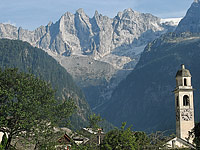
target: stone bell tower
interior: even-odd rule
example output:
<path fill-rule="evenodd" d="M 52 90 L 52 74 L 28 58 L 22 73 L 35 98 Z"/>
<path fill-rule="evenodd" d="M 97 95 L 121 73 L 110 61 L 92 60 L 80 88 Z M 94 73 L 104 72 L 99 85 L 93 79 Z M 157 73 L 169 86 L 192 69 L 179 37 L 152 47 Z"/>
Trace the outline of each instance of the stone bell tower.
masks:
<path fill-rule="evenodd" d="M 192 143 L 193 139 L 193 138 L 190 133 L 191 131 L 194 127 L 194 113 L 193 94 L 193 89 L 191 83 L 191 75 L 189 71 L 190 70 L 185 69 L 185 65 L 181 65 L 181 69 L 179 70 L 178 71 L 176 75 L 176 87 L 174 91 L 175 95 L 175 101 L 176 119 L 176 136 L 191 143 Z"/>

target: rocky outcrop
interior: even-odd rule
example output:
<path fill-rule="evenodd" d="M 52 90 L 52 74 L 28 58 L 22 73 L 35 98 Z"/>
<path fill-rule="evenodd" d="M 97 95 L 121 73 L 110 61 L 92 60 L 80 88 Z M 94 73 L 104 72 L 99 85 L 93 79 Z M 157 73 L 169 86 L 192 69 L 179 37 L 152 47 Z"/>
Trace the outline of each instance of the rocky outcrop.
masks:
<path fill-rule="evenodd" d="M 191 6 L 188 10 L 185 17 L 181 20 L 176 30 L 177 33 L 185 32 L 200 33 L 200 2 L 199 0 L 195 0 Z"/>

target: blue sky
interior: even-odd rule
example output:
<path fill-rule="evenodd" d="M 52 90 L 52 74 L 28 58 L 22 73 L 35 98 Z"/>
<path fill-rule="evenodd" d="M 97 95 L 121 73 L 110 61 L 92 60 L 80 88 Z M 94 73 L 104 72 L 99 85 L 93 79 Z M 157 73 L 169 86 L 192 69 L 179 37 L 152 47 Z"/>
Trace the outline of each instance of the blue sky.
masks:
<path fill-rule="evenodd" d="M 26 29 L 33 30 L 41 25 L 47 25 L 49 21 L 56 22 L 62 15 L 68 11 L 75 14 L 76 9 L 83 8 L 86 14 L 91 18 L 94 14 L 95 10 L 96 10 L 103 15 L 109 16 L 109 17 L 113 18 L 118 12 L 128 8 L 132 8 L 133 10 L 145 13 L 150 13 L 156 16 L 163 18 L 170 18 L 183 17 L 190 6 L 194 0 L 0 0 L 0 23 L 9 23 L 14 25 L 18 27 L 22 27 Z"/>

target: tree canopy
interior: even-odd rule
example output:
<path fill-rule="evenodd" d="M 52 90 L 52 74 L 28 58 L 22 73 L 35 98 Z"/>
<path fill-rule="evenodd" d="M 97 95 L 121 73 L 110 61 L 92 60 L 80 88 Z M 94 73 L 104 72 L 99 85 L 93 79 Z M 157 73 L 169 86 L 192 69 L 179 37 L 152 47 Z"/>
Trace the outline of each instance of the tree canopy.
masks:
<path fill-rule="evenodd" d="M 50 56 L 43 50 L 36 47 L 31 46 L 29 43 L 18 40 L 0 39 L 0 66 L 3 70 L 5 67 L 14 68 L 18 68 L 19 71 L 26 72 L 33 74 L 41 79 L 51 83 L 52 87 L 56 90 L 56 99 L 62 103 L 63 97 L 72 98 L 77 107 L 77 111 L 70 118 L 71 123 L 74 129 L 79 129 L 86 126 L 88 123 L 87 118 L 91 114 L 91 110 L 89 106 L 81 89 L 77 86 L 72 77 L 65 68 L 60 65 L 54 58 Z"/>
<path fill-rule="evenodd" d="M 196 145 L 197 150 L 200 150 L 200 122 L 198 123 L 196 123 L 194 128 L 193 130 L 194 136 L 195 134 L 194 142 Z"/>
<path fill-rule="evenodd" d="M 9 149 L 13 137 L 19 136 L 28 137 L 32 137 L 32 139 L 39 139 L 37 136 L 43 136 L 40 134 L 42 130 L 44 135 L 50 131 L 52 131 L 55 126 L 62 123 L 66 123 L 68 118 L 72 114 L 75 107 L 74 103 L 70 100 L 64 100 L 60 104 L 55 98 L 55 92 L 52 88 L 50 84 L 38 78 L 31 74 L 27 73 L 19 72 L 18 69 L 12 69 L 6 68 L 8 69 L 0 70 L 0 132 L 7 133 L 8 139 L 6 145 L 6 149 Z M 39 141 L 35 141 L 36 145 Z"/>
<path fill-rule="evenodd" d="M 124 149 L 129 150 L 133 150 L 137 149 L 138 146 L 136 142 L 136 139 L 132 131 L 131 132 L 131 127 L 130 127 L 126 129 L 125 128 L 126 123 L 122 123 L 122 125 L 121 129 L 117 129 L 117 128 L 107 133 L 103 140 L 103 145 L 102 143 L 101 149 L 110 150 L 120 150 Z"/>
<path fill-rule="evenodd" d="M 95 129 L 100 128 L 99 125 L 100 122 L 103 121 L 103 120 L 100 115 L 97 115 L 94 113 L 88 117 L 89 123 L 89 127 Z"/>

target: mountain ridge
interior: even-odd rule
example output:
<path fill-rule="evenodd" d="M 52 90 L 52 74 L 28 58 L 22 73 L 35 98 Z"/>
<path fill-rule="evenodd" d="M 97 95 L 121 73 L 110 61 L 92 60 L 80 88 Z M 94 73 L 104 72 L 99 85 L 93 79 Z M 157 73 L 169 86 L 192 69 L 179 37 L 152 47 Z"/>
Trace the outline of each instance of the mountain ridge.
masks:
<path fill-rule="evenodd" d="M 59 55 L 67 56 L 74 55 L 90 55 L 97 60 L 111 53 L 115 49 L 119 47 L 123 50 L 125 45 L 135 44 L 134 38 L 136 42 L 140 35 L 148 30 L 152 30 L 152 35 L 153 32 L 169 30 L 161 24 L 165 24 L 165 22 L 161 22 L 160 18 L 154 16 L 150 14 L 141 13 L 134 11 L 130 8 L 123 11 L 124 12 L 119 12 L 114 18 L 110 18 L 101 14 L 99 14 L 97 10 L 92 18 L 91 18 L 86 15 L 83 9 L 78 9 L 75 14 L 67 12 L 55 23 L 49 22 L 49 24 L 45 26 L 41 26 L 33 31 L 26 30 L 9 25 L 0 24 L 0 37 L 2 38 L 17 39 L 29 42 L 32 45 L 43 49 L 47 51 L 51 51 Z M 138 41 L 135 47 L 139 44 Z M 160 35 L 153 35 L 157 37 Z M 148 40 L 144 43 L 147 44 Z M 126 36 L 122 35 L 126 33 Z M 145 23 L 145 21 L 150 23 Z M 156 37 L 152 37 L 153 39 Z"/>
<path fill-rule="evenodd" d="M 77 107 L 76 112 L 73 116 L 71 121 L 74 128 L 80 128 L 86 126 L 87 124 L 88 117 L 91 113 L 91 109 L 86 101 L 82 91 L 78 87 L 74 82 L 72 76 L 54 59 L 42 50 L 31 46 L 29 43 L 18 40 L 0 39 L 0 63 L 2 69 L 6 67 L 17 68 L 19 69 L 19 71 L 31 73 L 43 80 L 50 83 L 56 92 L 56 96 L 58 102 L 72 98 L 74 102 Z"/>
<path fill-rule="evenodd" d="M 200 56 L 200 41 L 199 24 L 200 18 L 196 15 L 200 13 L 199 1 L 194 1 L 188 10 L 185 17 L 181 20 L 178 26 L 174 32 L 164 34 L 147 45 L 141 55 L 140 59 L 135 68 L 126 78 L 125 80 L 121 81 L 115 89 L 107 106 L 106 105 L 102 112 L 103 116 L 115 125 L 120 126 L 121 122 L 126 121 L 129 125 L 132 124 L 136 130 L 141 130 L 149 132 L 160 130 L 168 130 L 175 131 L 175 100 L 174 95 L 172 92 L 175 87 L 175 76 L 181 64 L 185 64 L 186 68 L 190 70 L 193 79 L 192 86 L 197 89 L 199 89 L 200 78 L 199 77 L 200 72 L 198 68 L 200 64 L 199 58 Z M 200 102 L 198 101 L 200 94 L 194 91 L 195 115 L 196 121 L 199 121 L 199 112 Z M 194 18 L 198 18 L 195 21 Z"/>
<path fill-rule="evenodd" d="M 180 22 L 175 31 L 177 33 L 186 32 L 199 33 L 200 31 L 200 14 L 199 16 L 200 12 L 200 2 L 199 0 L 195 0 L 192 4 L 190 8 L 188 10 L 185 16 Z"/>
<path fill-rule="evenodd" d="M 132 124 L 135 130 L 141 130 L 145 131 L 150 132 L 158 130 L 169 130 L 174 131 L 175 127 L 175 113 L 174 98 L 173 91 L 175 87 L 175 76 L 181 64 L 185 64 L 187 68 L 191 71 L 193 82 L 193 87 L 199 89 L 199 83 L 200 81 L 198 67 L 199 63 L 198 58 L 200 55 L 199 49 L 200 37 L 190 37 L 190 39 L 183 37 L 182 40 L 177 40 L 176 42 L 166 41 L 168 40 L 162 41 L 166 38 L 164 37 L 176 39 L 173 35 L 165 35 L 162 39 L 158 39 L 147 46 L 140 60 L 135 69 L 128 75 L 126 79 L 121 82 L 114 91 L 111 98 L 110 103 L 103 109 L 102 113 L 105 118 L 110 121 L 116 126 L 120 126 L 121 122 L 127 121 L 128 126 Z M 199 110 L 200 104 L 198 100 L 200 96 L 199 92 L 194 92 L 195 107 L 195 111 L 196 121 L 199 120 Z M 179 36 L 176 38 L 180 38 Z"/>
<path fill-rule="evenodd" d="M 109 99 L 113 90 L 120 81 L 125 78 L 128 73 L 134 68 L 140 58 L 140 55 L 147 43 L 157 38 L 161 35 L 167 32 L 173 31 L 176 27 L 170 22 L 164 22 L 159 18 L 152 15 L 138 12 L 128 9 L 118 13 L 114 18 L 110 18 L 101 14 L 96 11 L 92 18 L 88 17 L 85 13 L 83 9 L 78 9 L 75 14 L 68 12 L 62 15 L 58 21 L 54 23 L 50 22 L 45 26 L 41 26 L 34 31 L 30 31 L 8 25 L 0 24 L 0 38 L 18 39 L 29 42 L 33 46 L 41 48 L 54 58 L 71 74 L 72 74 L 77 84 L 85 91 L 87 99 L 90 105 L 95 108 L 105 102 Z M 78 60 L 83 60 L 83 63 L 77 63 Z M 92 96 L 88 93 L 96 93 Z M 88 85 L 86 86 L 81 85 Z"/>

